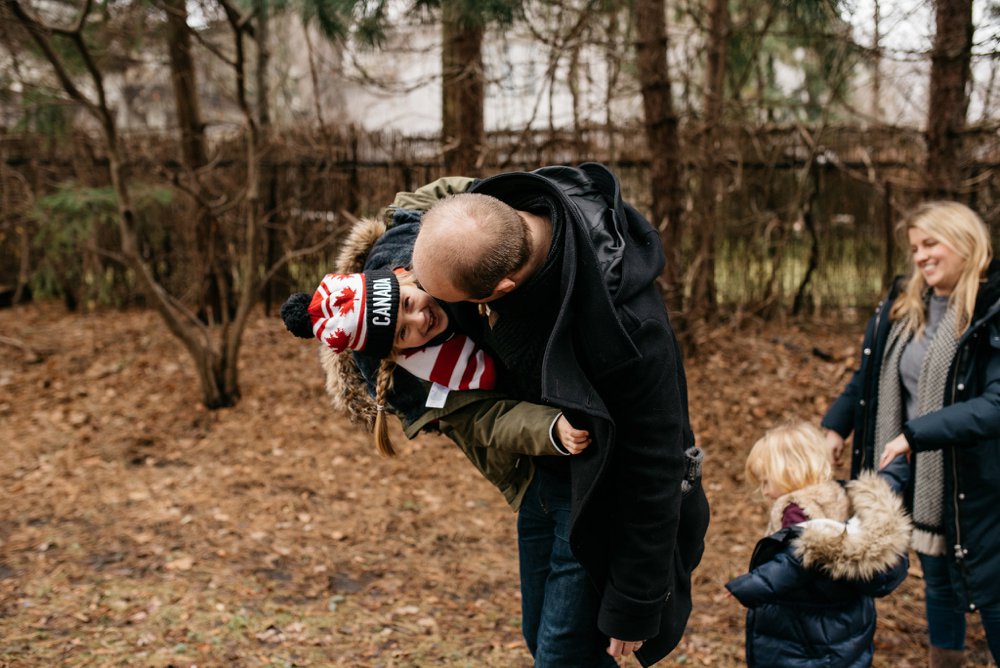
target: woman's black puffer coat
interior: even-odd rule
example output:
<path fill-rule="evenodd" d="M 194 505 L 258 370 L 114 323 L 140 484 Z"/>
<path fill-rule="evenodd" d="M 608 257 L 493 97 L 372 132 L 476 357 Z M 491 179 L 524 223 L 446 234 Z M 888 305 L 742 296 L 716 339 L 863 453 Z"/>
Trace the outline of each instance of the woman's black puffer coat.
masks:
<path fill-rule="evenodd" d="M 943 449 L 945 466 L 945 532 L 954 582 L 962 584 L 956 593 L 962 610 L 973 611 L 981 607 L 1000 604 L 1000 262 L 993 261 L 980 288 L 971 326 L 960 338 L 958 348 L 950 367 L 942 409 L 908 421 L 902 430 L 914 452 Z M 824 417 L 822 424 L 844 436 L 853 430 L 852 475 L 874 466 L 874 424 L 877 407 L 879 367 L 889 328 L 887 315 L 892 303 L 889 298 L 868 324 L 863 345 L 862 365 L 845 390 Z"/>

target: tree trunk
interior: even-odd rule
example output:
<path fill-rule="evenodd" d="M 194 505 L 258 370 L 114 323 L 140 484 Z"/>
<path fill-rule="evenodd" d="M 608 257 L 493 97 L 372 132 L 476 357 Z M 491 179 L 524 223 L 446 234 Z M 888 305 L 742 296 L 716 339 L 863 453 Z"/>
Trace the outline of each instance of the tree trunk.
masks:
<path fill-rule="evenodd" d="M 892 181 L 885 179 L 883 189 L 883 212 L 882 221 L 884 244 L 882 286 L 881 293 L 887 292 L 895 275 L 895 248 L 896 242 L 892 203 Z"/>
<path fill-rule="evenodd" d="M 802 217 L 804 226 L 809 235 L 810 247 L 805 274 L 797 290 L 793 303 L 792 314 L 798 316 L 805 307 L 810 295 L 812 278 L 819 265 L 820 245 L 815 216 L 820 190 L 820 184 L 819 161 L 814 156 L 811 160 L 808 172 L 808 183 L 806 187 L 808 194 L 802 207 Z"/>
<path fill-rule="evenodd" d="M 871 113 L 874 123 L 881 123 L 882 119 L 881 92 L 881 60 L 882 56 L 881 41 L 881 9 L 879 0 L 874 0 L 873 23 L 872 66 L 872 83 L 871 90 L 872 94 Z"/>
<path fill-rule="evenodd" d="M 485 139 L 484 122 L 485 88 L 481 49 L 484 31 L 481 21 L 464 13 L 460 0 L 443 0 L 442 8 L 442 150 L 446 172 L 455 175 L 475 175 L 479 166 L 479 160 Z"/>
<path fill-rule="evenodd" d="M 175 97 L 175 107 L 181 138 L 182 159 L 186 168 L 194 170 L 204 166 L 207 162 L 203 123 L 201 118 L 195 68 L 191 50 L 191 37 L 187 21 L 186 0 L 163 0 L 167 18 L 168 32 L 168 51 L 172 85 Z"/>
<path fill-rule="evenodd" d="M 955 198 L 959 193 L 963 173 L 962 146 L 962 135 L 965 125 L 968 102 L 967 86 L 969 81 L 972 38 L 972 0 L 935 0 L 936 28 L 932 53 L 927 139 L 926 192 L 932 198 Z"/>
<path fill-rule="evenodd" d="M 266 148 L 271 145 L 269 83 L 270 53 L 269 45 L 270 21 L 268 0 L 255 0 L 257 57 L 256 62 L 256 95 L 257 125 Z M 261 176 L 265 184 L 262 202 L 263 210 L 259 213 L 265 229 L 264 241 L 266 266 L 274 266 L 286 251 L 286 237 L 275 219 L 278 209 L 277 193 L 278 187 L 278 172 L 274 165 L 261 163 Z M 292 290 L 293 280 L 286 264 L 275 273 L 263 288 L 265 314 L 270 316 L 275 303 L 281 304 Z M 311 50 L 309 56 L 312 60 Z"/>
<path fill-rule="evenodd" d="M 709 9 L 710 32 L 708 45 L 706 73 L 707 77 L 704 104 L 704 123 L 701 154 L 702 160 L 699 205 L 701 221 L 694 232 L 695 236 L 696 257 L 691 275 L 690 320 L 692 324 L 706 324 L 716 316 L 715 243 L 722 199 L 724 163 L 722 159 L 720 138 L 724 104 L 727 45 L 729 37 L 729 14 L 727 0 L 710 0 Z"/>
<path fill-rule="evenodd" d="M 167 42 L 172 85 L 174 93 L 178 127 L 181 137 L 182 164 L 187 172 L 193 190 L 202 191 L 198 171 L 208 164 L 204 122 L 201 116 L 195 64 L 192 54 L 192 42 L 185 0 L 162 0 L 168 23 Z M 197 213 L 193 221 L 195 245 L 190 251 L 194 266 L 194 274 L 200 277 L 195 309 L 207 323 L 222 322 L 228 319 L 225 304 L 229 301 L 225 292 L 229 290 L 229 283 L 224 277 L 228 274 L 215 265 L 221 261 L 215 217 L 200 200 L 196 203 Z"/>
<path fill-rule="evenodd" d="M 89 75 L 89 83 L 95 99 L 91 99 L 72 79 L 62 57 L 52 45 L 51 29 L 22 8 L 19 2 L 15 0 L 10 3 L 16 18 L 27 30 L 53 69 L 63 89 L 70 98 L 82 105 L 98 124 L 104 139 L 111 185 L 116 195 L 122 254 L 148 301 L 158 312 L 167 328 L 184 346 L 194 360 L 201 385 L 202 398 L 208 409 L 233 405 L 239 393 L 234 383 L 227 385 L 230 376 L 235 376 L 236 358 L 223 359 L 213 344 L 210 329 L 201 323 L 157 281 L 150 263 L 141 255 L 129 184 L 124 172 L 115 119 L 105 93 L 103 75 L 83 37 L 82 30 L 90 4 L 77 20 L 76 27 L 65 32 Z M 224 328 L 229 338 L 238 337 L 245 325 L 245 314 L 232 325 Z M 247 261 L 255 261 L 255 256 L 251 252 Z M 256 282 L 246 281 L 255 288 Z M 226 346 L 228 352 L 234 346 Z"/>
<path fill-rule="evenodd" d="M 662 275 L 668 306 L 677 324 L 684 328 L 683 321 L 677 323 L 676 318 L 683 313 L 684 299 L 682 252 L 683 230 L 680 222 L 683 207 L 680 171 L 680 149 L 677 117 L 674 112 L 668 71 L 666 25 L 664 0 L 636 0 L 634 14 L 636 37 L 636 60 L 643 101 L 645 131 L 650 154 L 652 207 L 652 222 L 659 229 L 666 258 L 666 266 Z"/>
<path fill-rule="evenodd" d="M 269 39 L 269 3 L 265 0 L 255 0 L 254 5 L 256 20 L 256 29 L 255 33 L 257 46 L 256 57 L 256 97 L 257 123 L 263 132 L 270 124 L 269 93 L 269 64 L 270 60 Z"/>

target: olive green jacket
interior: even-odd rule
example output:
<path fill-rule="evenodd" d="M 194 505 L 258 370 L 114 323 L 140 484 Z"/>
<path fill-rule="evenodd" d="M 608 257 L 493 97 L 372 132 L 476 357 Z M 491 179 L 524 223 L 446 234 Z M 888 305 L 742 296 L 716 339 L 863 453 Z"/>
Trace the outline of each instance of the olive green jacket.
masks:
<path fill-rule="evenodd" d="M 383 210 L 383 219 L 387 226 L 391 226 L 393 222 L 393 217 L 397 210 L 402 209 L 425 212 L 438 201 L 450 195 L 466 192 L 476 180 L 470 177 L 452 176 L 440 178 L 411 192 L 398 192 L 392 204 Z"/>
<path fill-rule="evenodd" d="M 428 410 L 415 421 L 404 426 L 404 432 L 411 440 L 423 429 L 438 430 L 456 444 L 485 478 L 497 487 L 513 510 L 517 511 L 534 474 L 533 456 L 546 455 L 563 456 L 552 443 L 550 433 L 553 424 L 561 413 L 558 409 L 507 398 L 499 392 L 480 390 L 450 391 L 444 407 Z"/>

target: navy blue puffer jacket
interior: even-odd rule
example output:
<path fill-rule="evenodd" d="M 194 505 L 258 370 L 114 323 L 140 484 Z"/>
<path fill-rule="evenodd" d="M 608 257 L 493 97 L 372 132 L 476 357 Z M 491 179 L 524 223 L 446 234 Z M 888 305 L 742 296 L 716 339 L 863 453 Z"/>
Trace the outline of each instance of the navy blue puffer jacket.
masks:
<path fill-rule="evenodd" d="M 943 449 L 945 470 L 944 513 L 946 543 L 950 548 L 947 555 L 959 610 L 970 611 L 1000 604 L 1000 481 L 1000 262 L 994 259 L 987 271 L 986 280 L 981 284 L 971 325 L 958 340 L 958 348 L 951 364 L 942 409 L 908 421 L 902 430 L 914 452 Z M 878 379 L 890 323 L 888 316 L 895 289 L 869 322 L 864 338 L 861 366 L 824 418 L 822 425 L 845 436 L 854 431 L 851 476 L 874 466 L 874 425 L 878 399 Z"/>
<path fill-rule="evenodd" d="M 827 519 L 811 520 L 779 531 L 761 540 L 754 550 L 749 573 L 730 581 L 726 586 L 747 609 L 746 652 L 748 665 L 763 668 L 853 668 L 871 665 L 876 618 L 874 598 L 888 595 L 905 579 L 908 565 L 906 554 L 910 526 L 899 498 L 882 478 L 869 472 L 846 486 L 855 516 L 845 524 Z"/>

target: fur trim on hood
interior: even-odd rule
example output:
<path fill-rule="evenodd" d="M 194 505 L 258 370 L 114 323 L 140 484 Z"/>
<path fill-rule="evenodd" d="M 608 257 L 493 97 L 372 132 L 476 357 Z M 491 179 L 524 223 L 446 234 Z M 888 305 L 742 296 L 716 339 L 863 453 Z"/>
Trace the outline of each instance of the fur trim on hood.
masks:
<path fill-rule="evenodd" d="M 870 580 L 878 573 L 893 567 L 907 550 L 912 526 L 903 506 L 903 501 L 877 473 L 868 471 L 861 474 L 858 479 L 848 483 L 846 488 L 853 516 L 846 523 L 828 519 L 810 520 L 801 524 L 801 534 L 792 542 L 792 550 L 806 568 L 818 568 L 836 580 Z"/>
<path fill-rule="evenodd" d="M 374 425 L 376 406 L 368 391 L 367 384 L 358 369 L 351 354 L 337 353 L 322 343 L 319 347 L 320 362 L 326 376 L 325 388 L 334 407 L 347 414 L 353 423 L 365 425 L 370 432 Z M 366 218 L 356 222 L 341 245 L 334 268 L 337 273 L 356 273 L 362 271 L 366 260 L 373 246 L 386 231 L 385 222 Z"/>
<path fill-rule="evenodd" d="M 778 497 L 772 505 L 768 524 L 767 533 L 771 534 L 781 529 L 784 510 L 791 504 L 799 506 L 809 518 L 826 518 L 843 522 L 849 518 L 850 504 L 844 488 L 837 481 L 829 481 L 821 483 L 814 484 Z"/>

